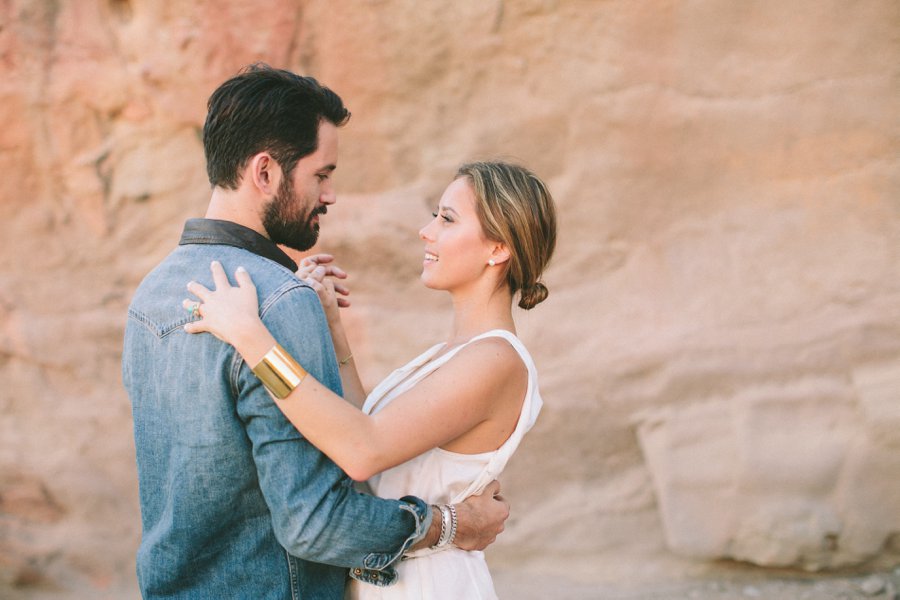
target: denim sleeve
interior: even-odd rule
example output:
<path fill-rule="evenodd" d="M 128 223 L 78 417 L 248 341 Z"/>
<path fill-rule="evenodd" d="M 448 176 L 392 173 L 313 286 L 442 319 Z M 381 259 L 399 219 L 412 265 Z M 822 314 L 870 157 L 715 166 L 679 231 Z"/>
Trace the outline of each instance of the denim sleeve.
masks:
<path fill-rule="evenodd" d="M 418 498 L 395 500 L 382 499 L 356 492 L 350 479 L 329 459 L 307 441 L 283 415 L 248 366 L 236 354 L 231 378 L 237 400 L 237 409 L 251 442 L 260 486 L 270 511 L 276 537 L 289 553 L 303 559 L 351 568 L 356 577 L 381 585 L 389 585 L 397 577 L 393 565 L 408 548 L 425 534 L 431 519 L 430 507 Z M 298 282 L 284 285 L 268 297 L 260 308 L 263 321 L 279 342 L 310 374 L 337 393 L 341 392 L 339 376 L 327 323 L 315 291 Z"/>

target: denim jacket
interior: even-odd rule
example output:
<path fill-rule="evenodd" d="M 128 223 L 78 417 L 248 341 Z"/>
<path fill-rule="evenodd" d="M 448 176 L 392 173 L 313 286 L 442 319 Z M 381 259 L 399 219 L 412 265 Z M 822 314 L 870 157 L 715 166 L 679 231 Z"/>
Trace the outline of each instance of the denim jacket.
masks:
<path fill-rule="evenodd" d="M 143 534 L 137 557 L 138 581 L 144 598 L 223 599 L 342 599 L 348 566 L 359 580 L 388 586 L 397 576 L 392 565 L 408 547 L 423 536 L 431 519 L 430 507 L 417 498 L 386 500 L 355 492 L 348 477 L 289 423 L 235 349 L 209 334 L 190 335 L 182 330 L 191 317 L 181 306 L 190 279 L 212 288 L 210 261 L 219 260 L 230 275 L 240 265 L 251 273 L 258 292 L 261 318 L 282 344 L 316 379 L 340 395 L 342 389 L 327 324 L 316 293 L 294 276 L 295 263 L 268 239 L 238 224 L 194 218 L 187 222 L 180 246 L 142 281 L 129 308 L 123 355 L 123 380 L 132 403 Z"/>

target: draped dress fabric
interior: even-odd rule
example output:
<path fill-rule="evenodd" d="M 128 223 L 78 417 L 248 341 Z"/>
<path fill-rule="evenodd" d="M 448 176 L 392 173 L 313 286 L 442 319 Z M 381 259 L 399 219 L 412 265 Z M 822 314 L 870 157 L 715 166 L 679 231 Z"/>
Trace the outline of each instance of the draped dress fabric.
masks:
<path fill-rule="evenodd" d="M 434 448 L 404 463 L 376 475 L 369 482 L 375 494 L 385 498 L 399 498 L 406 495 L 414 495 L 432 504 L 459 503 L 469 496 L 481 493 L 487 484 L 499 476 L 525 434 L 534 424 L 542 405 L 534 362 L 522 342 L 511 332 L 497 329 L 481 334 L 439 356 L 444 344 L 436 345 L 390 375 L 369 394 L 363 408 L 367 414 L 375 414 L 448 361 L 466 345 L 488 337 L 503 337 L 517 351 L 528 371 L 527 388 L 516 427 L 508 439 L 496 450 L 477 454 L 462 454 Z M 380 587 L 351 580 L 347 596 L 353 600 L 476 600 L 497 598 L 483 552 L 467 552 L 451 546 L 440 550 L 424 549 L 408 555 L 398 566 L 398 582 L 388 587 Z"/>

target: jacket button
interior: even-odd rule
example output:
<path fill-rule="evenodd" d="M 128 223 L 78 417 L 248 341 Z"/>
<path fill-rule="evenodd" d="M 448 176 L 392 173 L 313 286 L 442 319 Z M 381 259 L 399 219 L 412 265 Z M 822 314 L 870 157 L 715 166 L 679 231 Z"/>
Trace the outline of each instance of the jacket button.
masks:
<path fill-rule="evenodd" d="M 353 571 L 354 575 L 360 576 L 362 573 L 362 569 L 358 568 L 355 568 Z"/>

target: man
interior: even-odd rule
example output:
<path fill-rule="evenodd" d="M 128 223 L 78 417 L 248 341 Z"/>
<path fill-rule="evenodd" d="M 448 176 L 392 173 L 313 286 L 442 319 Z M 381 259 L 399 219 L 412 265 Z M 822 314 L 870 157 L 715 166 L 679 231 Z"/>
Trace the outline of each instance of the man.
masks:
<path fill-rule="evenodd" d="M 188 220 L 179 245 L 140 285 L 129 309 L 123 356 L 123 380 L 132 400 L 143 530 L 137 561 L 139 586 L 145 598 L 316 598 L 342 598 L 347 566 L 355 577 L 376 584 L 387 585 L 397 576 L 392 566 L 407 550 L 436 544 L 441 529 L 438 513 L 419 499 L 385 500 L 355 492 L 347 475 L 310 444 L 285 419 L 254 374 L 233 349 L 210 335 L 194 336 L 182 331 L 191 316 L 180 307 L 188 280 L 210 283 L 209 264 L 215 259 L 231 272 L 240 264 L 251 272 L 259 294 L 261 318 L 293 356 L 322 383 L 341 394 L 341 384 L 326 322 L 316 293 L 293 275 L 298 266 L 276 244 L 306 251 L 317 241 L 320 217 L 335 200 L 331 177 L 337 163 L 337 130 L 350 116 L 339 97 L 313 79 L 255 64 L 219 87 L 210 98 L 204 136 L 207 170 L 213 189 L 206 218 Z M 482 549 L 494 540 L 509 513 L 506 503 L 492 497 L 500 489 L 495 482 L 485 493 L 458 506 L 459 528 L 455 544 L 466 549 Z"/>

